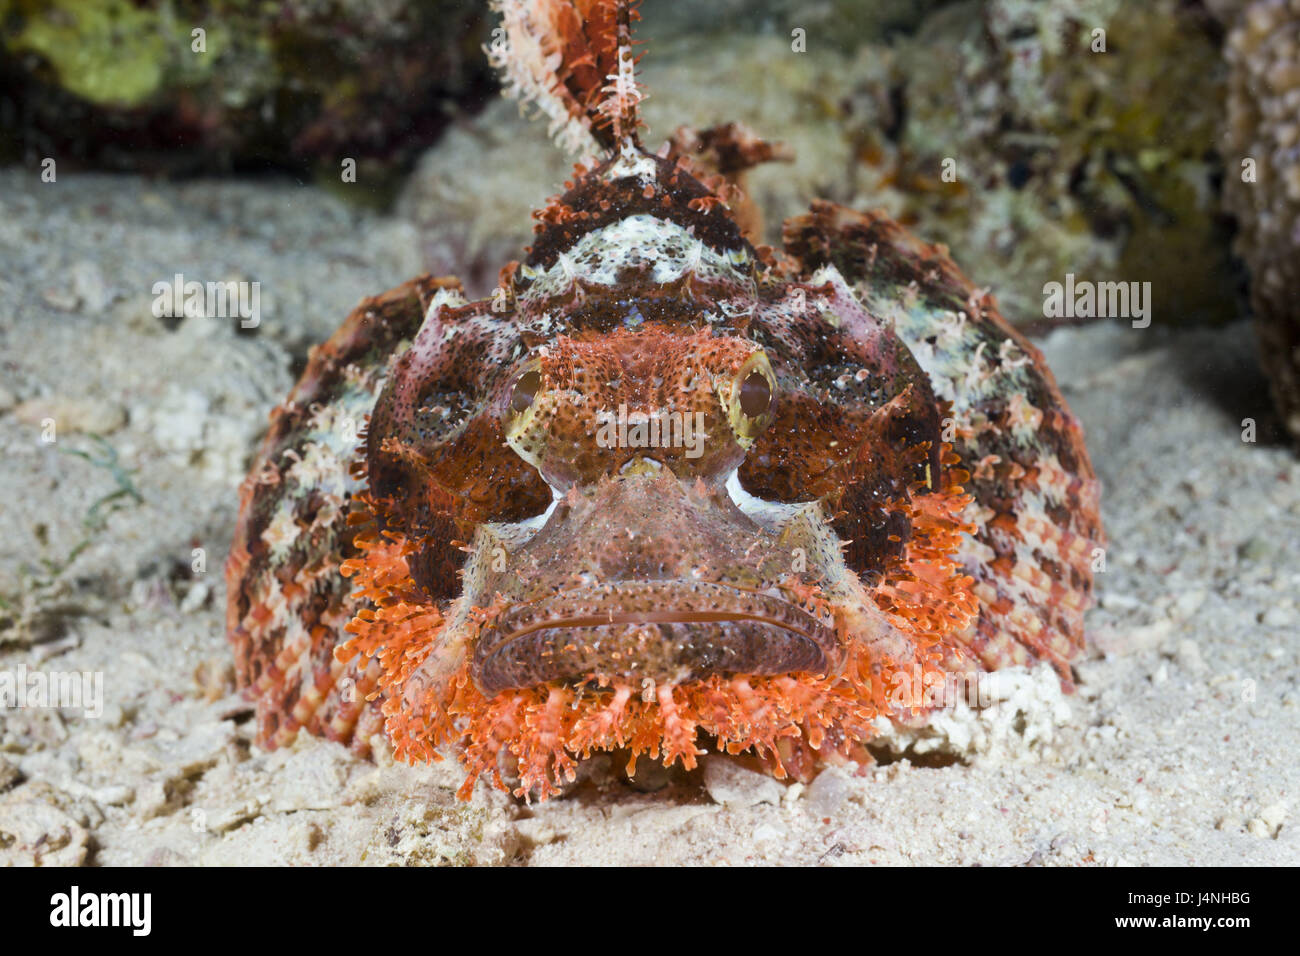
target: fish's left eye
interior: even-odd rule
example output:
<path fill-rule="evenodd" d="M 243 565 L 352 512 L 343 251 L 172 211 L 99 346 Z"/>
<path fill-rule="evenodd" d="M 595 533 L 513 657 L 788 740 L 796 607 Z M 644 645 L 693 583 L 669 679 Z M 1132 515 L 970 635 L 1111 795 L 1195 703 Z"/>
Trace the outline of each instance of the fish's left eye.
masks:
<path fill-rule="evenodd" d="M 519 377 L 515 384 L 511 398 L 511 408 L 517 412 L 522 412 L 532 405 L 541 386 L 541 373 L 535 369 L 531 369 Z"/>
<path fill-rule="evenodd" d="M 743 381 L 740 389 L 739 402 L 742 411 L 748 418 L 757 418 L 765 414 L 770 407 L 772 398 L 772 389 L 767 377 L 760 371 L 754 370 Z"/>

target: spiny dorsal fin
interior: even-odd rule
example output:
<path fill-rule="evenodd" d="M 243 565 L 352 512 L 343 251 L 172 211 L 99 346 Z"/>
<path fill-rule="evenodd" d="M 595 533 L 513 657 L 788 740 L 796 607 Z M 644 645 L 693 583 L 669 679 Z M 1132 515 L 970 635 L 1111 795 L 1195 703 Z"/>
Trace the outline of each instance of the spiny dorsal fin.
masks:
<path fill-rule="evenodd" d="M 533 103 L 549 119 L 549 131 L 558 144 L 582 160 L 613 150 L 626 141 L 636 142 L 640 103 L 644 95 L 636 84 L 630 25 L 638 17 L 635 0 L 492 0 L 492 6 L 503 20 L 487 50 L 491 64 L 502 72 L 506 94 L 526 103 Z"/>

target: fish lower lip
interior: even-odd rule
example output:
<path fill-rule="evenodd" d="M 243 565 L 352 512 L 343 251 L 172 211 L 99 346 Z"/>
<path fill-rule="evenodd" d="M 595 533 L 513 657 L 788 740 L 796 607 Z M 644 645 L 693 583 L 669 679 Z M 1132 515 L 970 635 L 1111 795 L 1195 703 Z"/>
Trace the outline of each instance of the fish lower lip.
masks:
<path fill-rule="evenodd" d="M 799 606 L 778 596 L 717 584 L 688 581 L 620 582 L 577 590 L 508 608 L 489 624 L 478 640 L 474 654 L 474 678 L 485 693 L 599 675 L 654 680 L 703 677 L 715 673 L 773 674 L 799 671 L 824 672 L 833 669 L 841 654 L 833 629 Z"/>

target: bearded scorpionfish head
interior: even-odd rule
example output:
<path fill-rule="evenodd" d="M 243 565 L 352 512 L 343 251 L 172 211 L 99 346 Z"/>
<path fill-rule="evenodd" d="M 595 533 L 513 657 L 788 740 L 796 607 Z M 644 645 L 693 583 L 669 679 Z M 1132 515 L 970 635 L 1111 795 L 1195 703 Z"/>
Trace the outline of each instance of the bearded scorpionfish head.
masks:
<path fill-rule="evenodd" d="M 862 747 L 887 723 L 923 722 L 939 705 L 928 692 L 951 676 L 1046 661 L 1069 687 L 1069 661 L 1080 652 L 1100 529 L 1097 486 L 1079 428 L 1040 356 L 939 248 L 922 243 L 881 213 L 856 213 L 824 202 L 784 225 L 782 253 L 749 244 L 737 222 L 755 223 L 730 183 L 688 160 L 689 153 L 725 176 L 777 152 L 734 125 L 689 134 L 659 155 L 641 149 L 629 0 L 495 0 L 508 41 L 488 50 L 512 94 L 541 106 L 559 143 L 597 161 L 541 212 L 527 261 L 507 266 L 491 298 L 466 302 L 457 280 L 423 278 L 363 303 L 310 361 L 290 399 L 279 408 L 248 480 L 227 568 L 229 628 L 240 683 L 258 695 L 259 739 L 275 747 L 304 727 L 366 750 L 380 725 L 399 759 L 431 760 L 450 747 L 467 769 L 464 798 L 479 777 L 517 774 L 517 795 L 546 797 L 574 778 L 578 760 L 604 750 L 691 767 L 704 749 L 755 753 L 778 775 L 808 776 L 818 762 L 868 757 Z M 345 423 L 369 415 L 364 441 Z"/>
<path fill-rule="evenodd" d="M 496 751 L 508 746 L 520 763 L 525 788 L 545 791 L 585 753 L 619 747 L 692 764 L 700 730 L 730 749 L 754 748 L 778 762 L 800 761 L 806 746 L 846 750 L 878 712 L 887 667 L 936 666 L 938 634 L 965 623 L 974 607 L 964 579 L 947 559 L 964 501 L 944 460 L 939 405 L 913 356 L 891 330 L 867 312 L 833 267 L 802 281 L 782 278 L 743 237 L 700 182 L 675 163 L 628 145 L 551 205 L 528 262 L 506 273 L 495 297 L 470 304 L 453 291 L 439 290 L 414 341 L 396 363 L 372 413 L 367 439 L 369 498 L 387 533 L 363 540 L 366 557 L 347 564 L 377 608 L 353 622 L 354 646 L 384 660 L 389 734 L 406 756 L 426 756 L 433 743 L 460 739 L 473 772 L 496 772 Z"/>

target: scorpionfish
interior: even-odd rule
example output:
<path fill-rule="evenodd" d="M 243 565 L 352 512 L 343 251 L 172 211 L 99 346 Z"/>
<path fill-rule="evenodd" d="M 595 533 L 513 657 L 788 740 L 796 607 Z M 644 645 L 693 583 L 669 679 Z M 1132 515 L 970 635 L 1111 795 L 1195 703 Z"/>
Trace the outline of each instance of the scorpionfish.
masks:
<path fill-rule="evenodd" d="M 531 800 L 560 792 L 585 757 L 604 751 L 689 767 L 706 751 L 753 754 L 774 775 L 806 778 L 825 763 L 871 760 L 865 746 L 885 724 L 922 725 L 939 703 L 915 691 L 950 676 L 1048 662 L 1071 689 L 1071 661 L 1081 653 L 1100 531 L 1099 488 L 1077 424 L 1039 352 L 1000 315 L 992 296 L 963 277 L 942 246 L 922 243 L 885 215 L 820 202 L 783 225 L 781 250 L 751 243 L 754 215 L 736 184 L 740 172 L 777 151 L 737 125 L 679 135 L 658 153 L 642 148 L 631 28 L 636 4 L 615 0 L 497 0 L 503 35 L 488 51 L 511 94 L 538 107 L 578 162 L 567 189 L 539 212 L 527 258 L 506 265 L 493 296 L 468 302 L 457 279 L 423 276 L 360 304 L 328 342 L 313 349 L 297 386 L 278 409 L 245 484 L 227 573 L 229 630 L 240 683 L 257 702 L 259 744 L 274 748 L 306 729 L 367 753 L 382 737 L 396 758 L 415 763 L 453 752 L 465 770 L 465 799 L 480 776 Z"/>

